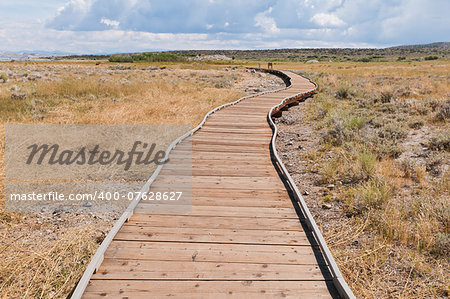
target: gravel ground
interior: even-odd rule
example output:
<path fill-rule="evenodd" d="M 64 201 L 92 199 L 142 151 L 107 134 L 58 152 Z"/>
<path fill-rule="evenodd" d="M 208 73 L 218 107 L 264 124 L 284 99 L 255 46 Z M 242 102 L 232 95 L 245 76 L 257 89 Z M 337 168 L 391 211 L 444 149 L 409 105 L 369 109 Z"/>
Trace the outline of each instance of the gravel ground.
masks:
<path fill-rule="evenodd" d="M 306 202 L 311 212 L 319 226 L 327 231 L 329 226 L 334 224 L 332 219 L 337 219 L 342 217 L 337 201 L 330 202 L 324 202 L 323 198 L 329 195 L 331 190 L 337 187 L 333 184 L 322 186 L 316 183 L 320 180 L 320 175 L 314 171 L 309 170 L 315 166 L 301 157 L 307 155 L 314 154 L 319 147 L 319 139 L 315 134 L 312 123 L 306 116 L 308 104 L 309 106 L 311 101 L 307 100 L 289 108 L 288 111 L 283 111 L 282 116 L 276 119 L 275 122 L 279 130 L 276 144 L 278 152 Z"/>

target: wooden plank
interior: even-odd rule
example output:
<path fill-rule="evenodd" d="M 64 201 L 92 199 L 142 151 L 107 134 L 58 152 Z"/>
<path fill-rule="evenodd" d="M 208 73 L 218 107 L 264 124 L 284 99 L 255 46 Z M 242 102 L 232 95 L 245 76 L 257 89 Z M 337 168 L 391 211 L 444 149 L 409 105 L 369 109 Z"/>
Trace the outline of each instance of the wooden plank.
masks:
<path fill-rule="evenodd" d="M 247 153 L 244 155 L 241 153 L 214 152 L 212 151 L 201 151 L 195 150 L 197 151 L 192 152 L 192 160 L 209 160 L 213 159 L 230 160 L 232 164 L 234 160 L 235 161 L 245 161 L 250 162 L 255 161 L 259 161 L 263 160 L 268 161 L 267 154 L 261 153 Z M 180 158 L 185 159 L 187 154 L 179 154 L 175 151 L 174 154 L 170 154 L 169 159 L 176 159 Z"/>
<path fill-rule="evenodd" d="M 200 187 L 208 188 L 209 185 L 215 186 L 218 185 L 226 185 L 226 189 L 233 188 L 234 185 L 239 187 L 235 189 L 242 189 L 241 187 L 249 186 L 243 189 L 272 189 L 278 186 L 283 186 L 281 180 L 276 176 L 271 176 L 260 178 L 255 178 L 243 176 L 241 177 L 206 176 L 184 176 L 166 175 L 160 177 L 155 181 L 155 185 L 161 184 L 172 183 L 183 183 L 187 182 Z"/>
<path fill-rule="evenodd" d="M 180 191 L 184 187 L 189 188 L 191 185 L 193 189 L 201 188 L 208 189 L 212 189 L 216 188 L 232 190 L 270 190 L 274 188 L 280 189 L 284 187 L 283 183 L 276 177 L 237 177 L 227 176 L 229 177 L 221 176 L 201 176 L 185 177 L 169 176 L 163 176 L 152 184 L 152 189 L 162 190 L 167 189 L 166 191 Z"/>
<path fill-rule="evenodd" d="M 231 128 L 211 127 L 206 127 L 206 126 L 199 129 L 203 132 L 212 132 L 238 134 L 258 134 L 266 136 L 271 136 L 272 132 L 272 130 L 268 128 L 252 129 Z"/>
<path fill-rule="evenodd" d="M 270 218 L 266 219 L 262 218 L 242 217 L 220 217 L 208 216 L 190 217 L 174 215 L 157 215 L 142 213 L 134 213 L 129 224 L 144 228 L 148 226 L 155 227 L 171 227 L 182 228 L 186 227 L 195 228 L 213 228 L 236 229 L 263 230 L 268 231 L 275 230 L 298 231 L 302 229 L 299 219 L 282 219 Z"/>
<path fill-rule="evenodd" d="M 214 176 L 235 177 L 240 176 L 240 177 L 244 176 L 255 177 L 265 177 L 273 175 L 273 171 L 268 169 L 263 169 L 253 168 L 247 169 L 243 168 L 243 167 L 239 170 L 235 168 L 216 168 L 198 167 L 196 166 L 191 169 L 164 169 L 159 173 L 162 175 L 186 175 L 191 174 L 197 176 Z"/>
<path fill-rule="evenodd" d="M 292 204 L 290 199 L 285 197 L 277 198 L 264 199 L 252 198 L 242 198 L 224 197 L 220 198 L 216 197 L 204 197 L 194 196 L 192 199 L 192 204 L 195 206 L 217 206 L 227 205 L 237 207 L 269 207 L 278 208 L 287 207 L 291 208 Z M 194 189 L 193 194 L 197 193 Z"/>
<path fill-rule="evenodd" d="M 233 139 L 240 140 L 266 140 L 271 139 L 271 134 L 254 134 L 250 136 L 246 135 L 244 135 L 240 136 L 239 134 L 235 134 L 231 135 L 226 133 L 198 131 L 197 133 L 193 135 L 192 140 L 194 140 L 198 138 L 204 138 L 213 139 L 217 137 Z"/>
<path fill-rule="evenodd" d="M 231 114 L 225 114 L 225 112 L 219 112 L 221 113 L 216 113 L 212 115 L 208 118 L 208 123 L 209 121 L 213 122 L 217 121 L 231 123 L 239 122 L 254 123 L 259 123 L 264 125 L 264 126 L 268 125 L 267 120 L 267 118 L 263 118 L 259 115 L 250 115 L 248 114 L 243 117 L 238 117 L 237 118 L 235 114 L 229 115 Z M 270 110 L 269 108 L 268 111 Z"/>
<path fill-rule="evenodd" d="M 298 219 L 298 215 L 293 208 L 277 208 L 255 207 L 244 207 L 222 206 L 192 206 L 192 210 L 184 213 L 178 212 L 173 212 L 169 211 L 165 212 L 157 213 L 159 215 L 182 215 L 191 217 L 202 216 L 216 216 L 241 217 L 245 217 L 254 218 L 252 217 L 271 218 Z M 149 204 L 143 201 L 135 210 L 136 213 L 144 213 L 149 210 L 148 207 Z M 154 215 L 156 213 L 151 213 Z"/>
<path fill-rule="evenodd" d="M 220 263 L 212 262 L 186 261 L 164 261 L 132 260 L 105 259 L 96 274 L 93 275 L 92 279 L 125 279 L 158 280 L 190 279 L 207 280 L 282 280 L 286 281 L 305 280 L 323 280 L 324 276 L 321 271 L 318 265 L 265 264 L 241 263 L 224 262 Z M 325 279 L 330 279 L 330 277 L 325 276 Z"/>
<path fill-rule="evenodd" d="M 242 139 L 228 138 L 212 139 L 214 140 L 203 138 L 205 139 L 197 139 L 193 140 L 192 145 L 193 143 L 193 148 L 197 149 L 197 145 L 204 144 L 212 145 L 210 144 L 225 146 L 240 146 L 244 145 L 246 146 L 263 147 L 269 150 L 269 145 L 270 139 L 258 140 L 245 140 L 243 137 Z"/>
<path fill-rule="evenodd" d="M 268 144 L 255 145 L 253 144 L 249 145 L 244 143 L 227 145 L 221 144 L 216 143 L 218 142 L 213 142 L 209 143 L 194 143 L 191 150 L 197 151 L 197 150 L 201 151 L 224 152 L 231 152 L 243 154 L 248 153 L 258 153 L 269 154 L 270 150 Z"/>
<path fill-rule="evenodd" d="M 208 122 L 208 125 L 204 127 L 213 127 L 232 128 L 239 128 L 244 129 L 242 128 L 253 129 L 263 128 L 265 127 L 270 128 L 267 122 L 262 121 L 256 122 L 247 122 L 243 120 L 238 120 L 240 121 L 230 122 L 223 121 L 219 122 L 220 121 L 214 121 Z"/>
<path fill-rule="evenodd" d="M 164 165 L 164 168 L 168 168 L 168 169 L 172 168 L 174 169 L 186 166 L 192 164 L 192 167 L 196 168 L 209 167 L 215 167 L 213 166 L 221 167 L 225 166 L 236 167 L 255 167 L 256 169 L 261 168 L 269 168 L 273 170 L 273 163 L 269 160 L 260 161 L 256 160 L 252 161 L 247 161 L 243 160 L 238 163 L 230 163 L 230 160 L 224 159 L 219 156 L 218 158 L 212 159 L 193 160 L 181 159 L 178 160 L 170 158 L 168 163 Z"/>
<path fill-rule="evenodd" d="M 265 126 L 269 127 L 269 125 L 266 119 L 260 117 L 244 118 L 235 118 L 225 117 L 219 114 L 218 113 L 215 117 L 208 120 L 208 125 L 211 126 L 223 125 L 252 126 L 258 125 L 262 127 L 266 127 Z"/>
<path fill-rule="evenodd" d="M 163 227 L 136 226 L 131 223 L 126 223 L 115 237 L 115 240 L 134 241 L 148 241 L 171 242 L 213 243 L 228 244 L 244 244 L 287 245 L 311 245 L 306 235 L 300 228 L 296 231 L 288 231 L 274 230 L 268 231 L 260 230 L 238 229 L 234 228 L 228 229 L 209 228 Z"/>
<path fill-rule="evenodd" d="M 260 190 L 256 190 L 224 188 L 216 187 L 218 188 L 197 188 L 193 190 L 193 196 L 196 197 L 205 197 L 205 196 L 213 198 L 250 198 L 254 200 L 277 199 L 289 200 L 289 197 L 287 191 L 282 189 L 280 190 L 268 189 Z"/>
<path fill-rule="evenodd" d="M 332 289 L 331 282 L 327 281 L 254 281 L 250 280 L 234 281 L 200 281 L 196 280 L 190 281 L 141 281 L 133 280 L 129 281 L 125 280 L 91 280 L 84 298 L 150 298 L 174 297 L 179 298 L 226 298 L 230 296 L 237 298 L 306 298 L 310 299 L 319 298 L 332 298 L 333 293 L 329 294 Z"/>

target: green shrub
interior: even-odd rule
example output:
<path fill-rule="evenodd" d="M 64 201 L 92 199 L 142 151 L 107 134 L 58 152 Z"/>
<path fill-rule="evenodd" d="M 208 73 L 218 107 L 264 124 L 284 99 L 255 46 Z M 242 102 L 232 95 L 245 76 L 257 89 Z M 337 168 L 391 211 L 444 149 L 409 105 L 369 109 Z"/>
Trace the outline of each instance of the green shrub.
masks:
<path fill-rule="evenodd" d="M 444 159 L 442 153 L 438 152 L 433 152 L 425 158 L 427 159 L 425 161 L 426 171 L 430 173 L 431 175 L 436 177 L 440 175 L 442 171 L 441 169 L 441 165 Z"/>
<path fill-rule="evenodd" d="M 447 102 L 443 104 L 438 108 L 438 112 L 436 114 L 435 119 L 438 121 L 445 121 L 449 119 L 450 119 L 450 101 L 445 101 Z"/>
<path fill-rule="evenodd" d="M 353 199 L 351 205 L 354 211 L 358 213 L 364 213 L 373 210 L 379 210 L 384 208 L 386 204 L 389 200 L 391 196 L 393 191 L 391 187 L 387 183 L 387 182 L 381 179 L 372 179 L 357 187 L 351 192 Z"/>
<path fill-rule="evenodd" d="M 108 62 L 122 62 L 120 63 L 129 62 L 133 62 L 133 60 L 131 56 L 127 54 L 120 54 L 116 55 L 111 55 L 108 60 L 110 61 Z"/>
<path fill-rule="evenodd" d="M 387 157 L 395 159 L 399 157 L 403 152 L 403 148 L 399 145 L 393 142 L 388 142 L 386 143 L 382 143 L 378 146 L 376 148 L 377 155 L 379 159 L 382 159 Z"/>
<path fill-rule="evenodd" d="M 423 59 L 428 60 L 437 60 L 438 58 L 438 56 L 427 56 Z"/>
<path fill-rule="evenodd" d="M 433 136 L 428 140 L 427 145 L 431 150 L 442 151 L 442 150 L 449 151 L 450 151 L 450 133 L 448 132 L 444 132 Z"/>
<path fill-rule="evenodd" d="M 348 129 L 353 130 L 358 130 L 362 129 L 367 122 L 367 119 L 364 117 L 357 116 L 353 116 L 346 119 L 345 125 Z"/>
<path fill-rule="evenodd" d="M 416 118 L 418 119 L 413 119 L 409 121 L 408 126 L 412 129 L 419 129 L 424 126 L 424 121 L 421 119 L 420 119 Z"/>
<path fill-rule="evenodd" d="M 371 61 L 371 59 L 367 57 L 363 57 L 365 58 L 361 58 L 356 61 L 362 62 L 365 62 L 366 63 Z"/>
<path fill-rule="evenodd" d="M 111 55 L 108 60 L 111 62 L 168 62 L 185 61 L 185 58 L 178 56 L 174 54 L 161 52 L 144 52 L 146 53 L 126 54 Z"/>
<path fill-rule="evenodd" d="M 378 136 L 381 138 L 393 140 L 400 140 L 406 137 L 408 133 L 408 131 L 404 126 L 404 124 L 395 121 L 391 121 L 382 126 L 378 132 Z"/>
<path fill-rule="evenodd" d="M 390 103 L 392 100 L 394 96 L 394 93 L 391 91 L 383 91 L 382 93 L 381 91 L 380 97 L 379 99 L 381 103 Z"/>
<path fill-rule="evenodd" d="M 435 241 L 432 252 L 443 256 L 447 256 L 448 257 L 450 253 L 450 234 L 446 233 L 437 233 L 435 236 Z"/>
<path fill-rule="evenodd" d="M 364 150 L 359 153 L 358 157 L 358 161 L 364 176 L 367 178 L 372 178 L 375 174 L 377 159 L 376 155 L 369 151 Z"/>
<path fill-rule="evenodd" d="M 7 82 L 8 80 L 9 79 L 7 74 L 5 73 L 1 73 L 0 78 L 2 80 L 4 81 L 2 82 Z"/>
<path fill-rule="evenodd" d="M 343 123 L 337 122 L 332 125 L 332 127 L 322 134 L 321 139 L 322 143 L 334 145 L 332 146 L 340 146 L 342 145 L 345 138 L 344 132 L 344 128 L 342 124 Z"/>

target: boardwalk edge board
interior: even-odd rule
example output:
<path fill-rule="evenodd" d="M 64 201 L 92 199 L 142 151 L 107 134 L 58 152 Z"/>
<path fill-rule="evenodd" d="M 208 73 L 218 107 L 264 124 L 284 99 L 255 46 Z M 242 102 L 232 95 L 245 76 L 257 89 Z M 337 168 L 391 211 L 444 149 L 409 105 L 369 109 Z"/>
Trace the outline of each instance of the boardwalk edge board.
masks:
<path fill-rule="evenodd" d="M 277 153 L 275 143 L 278 131 L 276 126 L 272 119 L 272 115 L 288 104 L 300 99 L 308 97 L 317 90 L 317 84 L 308 79 L 312 83 L 316 86 L 314 89 L 284 98 L 279 104 L 271 108 L 267 116 L 268 121 L 273 131 L 270 147 L 274 158 L 283 178 L 293 191 L 295 197 L 306 219 L 306 223 L 308 227 L 312 232 L 328 265 L 333 281 L 333 283 L 342 298 L 355 298 L 352 292 L 343 278 L 341 273 L 322 235 L 295 184 Z M 138 196 L 133 200 L 122 215 L 116 222 L 95 253 L 73 292 L 70 298 L 81 298 L 86 289 L 91 278 L 96 272 L 104 260 L 104 256 L 107 249 L 123 225 L 130 219 L 141 199 L 141 195 L 148 191 L 150 187 L 157 177 L 165 164 L 163 163 L 157 167 L 155 171 L 141 189 Z M 286 87 L 243 97 L 233 102 L 222 105 L 208 112 L 198 126 L 178 138 L 168 147 L 164 159 L 168 159 L 170 153 L 180 142 L 189 137 L 202 128 L 209 116 L 226 107 L 232 106 L 246 99 L 260 96 L 266 94 L 279 92 L 288 89 L 292 86 L 290 77 L 282 71 L 269 69 L 253 69 L 255 70 L 276 75 L 285 81 Z"/>
<path fill-rule="evenodd" d="M 144 185 L 134 200 L 130 204 L 114 225 L 100 245 L 95 253 L 78 283 L 71 296 L 72 299 L 76 299 L 81 298 L 92 276 L 98 269 L 103 261 L 105 252 L 121 228 L 132 216 L 136 207 L 141 200 L 141 196 L 147 192 L 165 164 L 165 162 L 158 166 L 152 175 Z M 232 106 L 246 99 L 256 97 L 270 93 L 274 93 L 288 89 L 291 87 L 290 81 L 288 76 L 281 72 L 276 70 L 270 70 L 260 69 L 260 71 L 271 73 L 282 78 L 286 85 L 287 86 L 276 90 L 263 92 L 243 97 L 235 101 L 221 105 L 208 112 L 198 126 L 181 136 L 171 143 L 166 152 L 164 160 L 167 160 L 170 153 L 177 145 L 185 139 L 191 136 L 200 129 L 205 123 L 208 117 L 218 111 L 226 107 Z"/>
<path fill-rule="evenodd" d="M 301 76 L 307 79 L 313 84 L 315 85 L 315 88 L 309 91 L 285 98 L 277 105 L 271 108 L 267 117 L 269 123 L 273 130 L 273 134 L 270 146 L 272 150 L 273 156 L 281 171 L 284 178 L 291 188 L 294 196 L 298 203 L 305 217 L 306 223 L 308 227 L 313 233 L 318 244 L 327 263 L 333 279 L 333 283 L 341 296 L 344 298 L 356 298 L 340 272 L 339 268 L 334 259 L 331 252 L 328 247 L 315 221 L 295 183 L 278 154 L 276 147 L 276 140 L 278 133 L 278 129 L 271 116 L 274 114 L 286 105 L 294 100 L 298 100 L 309 96 L 316 92 L 318 85 L 310 79 L 303 76 Z"/>

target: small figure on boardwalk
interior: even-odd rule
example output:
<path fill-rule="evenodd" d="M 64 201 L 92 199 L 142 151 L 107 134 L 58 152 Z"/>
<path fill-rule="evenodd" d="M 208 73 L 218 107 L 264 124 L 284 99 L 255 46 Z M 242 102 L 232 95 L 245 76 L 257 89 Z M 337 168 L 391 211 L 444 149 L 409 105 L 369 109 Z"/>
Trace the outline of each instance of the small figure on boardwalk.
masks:
<path fill-rule="evenodd" d="M 273 69 L 273 64 L 274 63 L 270 62 L 268 64 L 268 69 Z"/>

